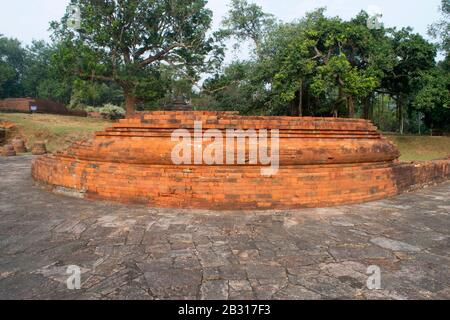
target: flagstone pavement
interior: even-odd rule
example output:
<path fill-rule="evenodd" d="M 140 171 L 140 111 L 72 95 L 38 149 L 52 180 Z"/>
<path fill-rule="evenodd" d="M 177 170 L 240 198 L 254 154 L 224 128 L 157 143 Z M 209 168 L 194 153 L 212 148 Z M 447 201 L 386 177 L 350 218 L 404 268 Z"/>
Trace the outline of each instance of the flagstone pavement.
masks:
<path fill-rule="evenodd" d="M 415 192 L 380 201 L 363 204 L 330 208 L 274 211 L 254 211 L 226 212 L 173 209 L 157 209 L 83 200 L 50 193 L 34 183 L 30 176 L 31 157 L 0 158 L 0 299 L 450 299 L 450 182 Z M 68 290 L 68 266 L 78 266 L 81 271 L 81 290 Z M 372 283 L 375 275 L 367 271 L 380 269 L 381 289 L 368 289 L 367 282 Z"/>

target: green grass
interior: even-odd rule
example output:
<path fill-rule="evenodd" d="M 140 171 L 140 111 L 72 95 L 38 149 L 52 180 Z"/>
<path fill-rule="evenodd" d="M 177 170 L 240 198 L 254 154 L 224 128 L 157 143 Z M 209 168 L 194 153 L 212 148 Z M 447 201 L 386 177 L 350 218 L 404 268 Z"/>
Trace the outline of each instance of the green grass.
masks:
<path fill-rule="evenodd" d="M 422 161 L 442 158 L 450 156 L 450 137 L 436 136 L 437 137 L 425 136 L 414 136 L 386 135 L 387 138 L 397 145 L 401 153 L 401 157 L 400 160 L 405 161 Z"/>
<path fill-rule="evenodd" d="M 36 141 L 42 140 L 46 141 L 48 150 L 52 152 L 63 149 L 70 145 L 74 141 L 91 137 L 95 131 L 102 131 L 107 127 L 111 125 L 110 121 L 99 119 L 42 114 L 0 113 L 0 121 L 4 120 L 12 122 L 17 125 L 12 131 L 9 138 L 18 137 L 24 138 L 29 147 Z"/>
<path fill-rule="evenodd" d="M 42 140 L 46 141 L 48 150 L 52 152 L 63 149 L 75 141 L 91 137 L 95 131 L 102 131 L 107 127 L 111 125 L 110 121 L 98 119 L 54 115 L 38 114 L 31 115 L 27 114 L 0 113 L 0 120 L 4 120 L 16 123 L 17 127 L 9 138 L 19 136 L 25 139 L 28 146 L 30 146 L 37 140 Z M 400 160 L 405 161 L 419 161 L 436 159 L 446 157 L 450 155 L 450 137 L 410 136 L 386 135 L 388 139 L 395 143 L 400 150 L 401 154 Z"/>

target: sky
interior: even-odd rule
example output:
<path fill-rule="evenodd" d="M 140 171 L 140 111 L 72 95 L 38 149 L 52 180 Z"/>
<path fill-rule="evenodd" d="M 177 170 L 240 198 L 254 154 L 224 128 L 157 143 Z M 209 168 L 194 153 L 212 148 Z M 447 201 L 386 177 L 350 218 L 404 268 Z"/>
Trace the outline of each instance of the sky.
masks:
<path fill-rule="evenodd" d="M 354 16 L 361 10 L 381 12 L 383 16 L 383 21 L 387 27 L 396 27 L 411 26 L 417 32 L 427 37 L 427 26 L 438 20 L 440 16 L 438 10 L 441 0 L 306 0 L 249 0 L 262 6 L 265 12 L 274 14 L 278 19 L 287 22 L 303 17 L 305 13 L 319 7 L 327 7 L 327 16 L 339 16 L 344 19 L 348 19 Z M 0 0 L 0 34 L 9 37 L 17 38 L 25 44 L 30 44 L 33 39 L 40 40 L 49 40 L 49 21 L 58 20 L 64 15 L 68 0 Z M 214 20 L 213 27 L 218 28 L 227 11 L 228 0 L 210 0 L 207 5 L 214 12 Z M 240 51 L 229 50 L 227 59 L 240 58 L 247 55 L 247 49 L 242 47 Z"/>

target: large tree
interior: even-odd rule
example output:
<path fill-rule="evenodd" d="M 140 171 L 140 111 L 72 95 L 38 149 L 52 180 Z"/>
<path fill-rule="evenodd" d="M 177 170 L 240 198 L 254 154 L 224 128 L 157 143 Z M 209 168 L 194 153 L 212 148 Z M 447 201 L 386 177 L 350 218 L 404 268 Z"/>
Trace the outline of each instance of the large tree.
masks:
<path fill-rule="evenodd" d="M 435 71 L 436 47 L 409 28 L 398 30 L 383 27 L 372 29 L 367 26 L 368 14 L 363 11 L 352 19 L 345 21 L 338 17 L 326 17 L 324 8 L 320 8 L 291 23 L 277 23 L 260 33 L 256 17 L 262 17 L 262 11 L 257 15 L 250 15 L 247 10 L 240 10 L 238 4 L 245 4 L 242 8 L 250 6 L 246 1 L 235 0 L 236 4 L 230 14 L 236 22 L 256 21 L 252 24 L 234 24 L 235 34 L 244 39 L 251 39 L 253 33 L 259 42 L 257 53 L 248 61 L 235 61 L 224 69 L 224 73 L 216 75 L 205 82 L 204 92 L 212 98 L 213 104 L 220 108 L 232 107 L 249 114 L 336 116 L 362 117 L 373 120 L 377 101 L 381 103 L 381 109 L 396 116 L 399 132 L 407 131 L 419 112 L 424 113 L 427 126 L 442 127 L 442 123 L 448 122 L 448 83 L 442 80 L 449 76 L 444 63 Z"/>
<path fill-rule="evenodd" d="M 54 66 L 54 56 L 58 50 L 58 45 L 52 45 L 48 44 L 43 41 L 33 41 L 31 45 L 25 48 L 25 55 L 23 73 L 21 77 L 21 82 L 23 87 L 24 95 L 36 98 L 46 98 L 60 102 L 65 104 L 69 103 L 72 91 L 73 77 L 66 77 L 58 71 L 60 70 Z"/>
<path fill-rule="evenodd" d="M 306 14 L 304 19 L 291 23 L 279 23 L 273 26 L 264 34 L 254 63 L 247 64 L 246 82 L 241 82 L 239 88 L 245 98 L 249 96 L 245 92 L 250 85 L 256 94 L 257 102 L 268 107 L 271 114 L 315 115 L 347 114 L 353 118 L 355 111 L 355 102 L 370 95 L 379 82 L 376 62 L 379 55 L 372 47 L 375 37 L 363 22 L 345 22 L 338 18 L 329 18 L 324 15 L 324 8 Z M 220 89 L 232 73 L 226 73 L 221 82 L 216 89 Z M 258 82 L 264 84 L 263 88 L 258 88 Z M 214 94 L 219 98 L 225 98 L 220 94 Z"/>
<path fill-rule="evenodd" d="M 403 134 L 404 130 L 404 119 L 410 105 L 411 107 L 414 95 L 421 87 L 421 80 L 424 73 L 432 69 L 435 65 L 436 47 L 427 41 L 419 34 L 413 33 L 411 28 L 402 28 L 401 30 L 392 30 L 392 46 L 394 54 L 394 64 L 391 72 L 386 75 L 383 79 L 383 86 L 387 91 L 396 101 L 400 133 Z"/>
<path fill-rule="evenodd" d="M 239 41 L 244 41 L 251 40 L 255 46 L 257 53 L 260 48 L 263 38 L 266 33 L 275 22 L 274 16 L 263 11 L 262 7 L 254 3 L 250 3 L 246 0 L 231 0 L 229 7 L 228 15 L 225 18 L 222 23 L 225 28 L 222 32 L 227 36 L 233 36 Z"/>
<path fill-rule="evenodd" d="M 448 131 L 450 130 L 450 78 L 448 73 L 449 72 L 441 68 L 437 67 L 422 73 L 418 81 L 421 88 L 415 95 L 413 102 L 413 106 L 416 110 L 421 112 L 425 115 L 424 120 L 426 125 L 430 128 L 442 129 Z"/>
<path fill-rule="evenodd" d="M 277 100 L 276 105 L 291 104 L 292 113 L 301 116 L 303 115 L 304 88 L 306 88 L 307 82 L 307 78 L 312 72 L 317 63 L 311 57 L 311 48 L 315 43 L 306 37 L 305 30 L 299 25 L 303 24 L 291 23 L 293 24 L 280 24 L 269 33 L 262 48 L 260 56 L 260 69 L 264 69 L 266 74 L 270 75 L 272 86 L 274 92 L 273 99 Z"/>
<path fill-rule="evenodd" d="M 39 87 L 41 83 L 49 78 L 49 72 L 53 51 L 51 47 L 43 41 L 34 41 L 31 45 L 26 48 L 25 60 L 22 79 L 22 83 L 25 95 L 31 97 L 39 97 Z"/>
<path fill-rule="evenodd" d="M 433 24 L 429 27 L 429 34 L 435 38 L 440 40 L 440 49 L 444 51 L 447 56 L 449 55 L 450 51 L 450 2 L 447 0 L 443 0 L 441 5 L 440 10 L 442 14 L 442 19 L 439 21 Z"/>
<path fill-rule="evenodd" d="M 191 78 L 198 78 L 198 74 L 206 64 L 205 59 L 215 48 L 213 36 L 207 35 L 212 19 L 212 12 L 205 7 L 206 0 L 72 0 L 71 4 L 78 6 L 81 13 L 81 25 L 79 30 L 72 30 L 67 27 L 68 15 L 62 18 L 60 23 L 53 22 L 54 39 L 66 47 L 60 53 L 60 63 L 65 72 L 72 73 L 83 79 L 115 82 L 123 88 L 127 113 L 133 113 L 137 99 L 151 90 L 158 78 L 160 64 L 167 64 L 179 69 Z"/>
<path fill-rule="evenodd" d="M 377 72 L 377 67 L 374 63 L 376 54 L 370 50 L 370 44 L 374 37 L 366 25 L 358 19 L 350 21 L 342 21 L 339 17 L 325 18 L 323 8 L 306 15 L 305 27 L 307 38 L 314 42 L 312 58 L 318 63 L 311 84 L 311 90 L 313 95 L 325 97 L 332 100 L 332 115 L 336 116 L 345 111 L 349 117 L 355 117 L 355 102 L 370 95 L 378 85 Z"/>
<path fill-rule="evenodd" d="M 25 51 L 21 46 L 21 43 L 16 39 L 6 38 L 0 34 L 0 98 L 15 97 L 22 95 L 21 76 L 23 72 L 24 65 Z"/>

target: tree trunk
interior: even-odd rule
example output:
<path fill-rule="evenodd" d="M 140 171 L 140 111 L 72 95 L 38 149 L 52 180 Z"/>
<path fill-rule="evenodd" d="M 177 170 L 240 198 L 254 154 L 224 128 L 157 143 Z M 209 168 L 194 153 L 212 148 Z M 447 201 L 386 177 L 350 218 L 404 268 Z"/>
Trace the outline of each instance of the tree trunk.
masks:
<path fill-rule="evenodd" d="M 341 103 L 345 103 L 345 99 L 342 86 L 340 85 L 339 84 L 338 91 L 338 99 L 337 103 L 334 104 L 333 111 L 333 117 L 337 118 L 338 116 L 338 109 Z"/>
<path fill-rule="evenodd" d="M 299 102 L 298 107 L 299 117 L 302 117 L 303 115 L 303 82 L 301 82 L 299 89 Z"/>
<path fill-rule="evenodd" d="M 297 109 L 295 104 L 295 100 L 289 103 L 289 107 L 288 114 L 291 116 L 297 116 Z"/>
<path fill-rule="evenodd" d="M 402 97 L 399 97 L 397 101 L 398 117 L 399 127 L 399 131 L 402 136 L 404 132 L 404 124 L 403 99 Z"/>
<path fill-rule="evenodd" d="M 384 101 L 384 94 L 381 94 L 381 103 L 379 115 L 378 120 L 378 122 L 381 128 L 384 128 L 384 108 L 385 110 Z"/>
<path fill-rule="evenodd" d="M 347 98 L 348 112 L 349 118 L 354 118 L 354 101 L 352 96 L 348 96 Z"/>
<path fill-rule="evenodd" d="M 362 100 L 363 114 L 363 118 L 366 120 L 370 119 L 369 118 L 369 110 L 368 101 L 367 97 L 364 97 Z"/>
<path fill-rule="evenodd" d="M 308 90 L 305 90 L 304 95 L 305 93 L 306 99 L 306 107 L 308 111 L 308 113 L 312 116 L 314 116 L 314 112 L 312 111 L 313 109 L 311 106 L 311 95 L 310 95 Z"/>
<path fill-rule="evenodd" d="M 375 117 L 374 112 L 374 107 L 375 99 L 374 95 L 370 95 L 368 99 L 369 111 L 369 120 L 373 121 Z"/>
<path fill-rule="evenodd" d="M 418 125 L 419 137 L 421 134 L 421 121 L 420 112 L 417 113 L 418 117 Z"/>
<path fill-rule="evenodd" d="M 126 108 L 126 112 L 127 118 L 135 113 L 135 107 L 136 99 L 134 95 L 133 90 L 129 89 L 124 89 L 125 104 Z"/>

